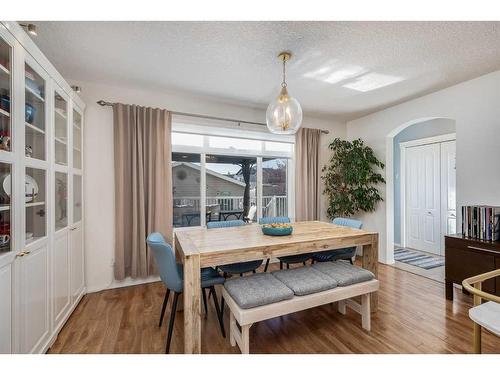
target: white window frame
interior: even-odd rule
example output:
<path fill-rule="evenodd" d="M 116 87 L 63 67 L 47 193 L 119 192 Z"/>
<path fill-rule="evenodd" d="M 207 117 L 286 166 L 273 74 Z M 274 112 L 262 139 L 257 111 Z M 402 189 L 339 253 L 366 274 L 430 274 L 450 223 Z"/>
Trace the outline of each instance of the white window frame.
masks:
<path fill-rule="evenodd" d="M 295 218 L 295 206 L 294 183 L 295 179 L 294 172 L 295 137 L 278 135 L 256 130 L 251 126 L 241 126 L 242 129 L 234 129 L 234 124 L 231 128 L 218 126 L 212 126 L 193 124 L 187 124 L 184 122 L 172 122 L 172 133 L 196 134 L 203 136 L 203 146 L 172 145 L 172 153 L 187 153 L 200 155 L 200 203 L 200 227 L 206 227 L 206 205 L 202 202 L 206 202 L 206 155 L 237 156 L 247 157 L 251 156 L 256 158 L 257 171 L 257 194 L 256 198 L 257 204 L 257 220 L 262 217 L 262 164 L 264 158 L 274 158 L 287 159 L 287 201 L 288 215 L 293 222 Z M 243 150 L 211 148 L 208 142 L 210 136 L 216 136 L 257 140 L 261 141 L 261 147 L 260 151 L 252 150 Z M 291 144 L 292 148 L 291 152 L 269 151 L 265 150 L 265 141 L 278 142 Z"/>

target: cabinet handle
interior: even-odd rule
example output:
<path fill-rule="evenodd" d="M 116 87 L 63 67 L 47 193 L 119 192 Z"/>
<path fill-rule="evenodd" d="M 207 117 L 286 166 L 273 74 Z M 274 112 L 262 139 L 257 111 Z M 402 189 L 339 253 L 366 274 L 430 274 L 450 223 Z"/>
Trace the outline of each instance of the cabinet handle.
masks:
<path fill-rule="evenodd" d="M 77 229 L 77 227 L 74 227 L 70 228 L 71 231 L 73 231 Z"/>
<path fill-rule="evenodd" d="M 468 246 L 469 249 L 477 250 L 489 253 L 496 254 L 497 254 L 498 256 L 499 252 L 486 249 L 473 246 Z"/>
<path fill-rule="evenodd" d="M 16 255 L 16 259 L 18 257 L 22 257 L 26 255 L 26 252 L 23 251 L 21 252 L 17 254 Z"/>
<path fill-rule="evenodd" d="M 26 251 L 25 250 L 24 255 L 27 255 L 31 253 L 30 251 Z"/>

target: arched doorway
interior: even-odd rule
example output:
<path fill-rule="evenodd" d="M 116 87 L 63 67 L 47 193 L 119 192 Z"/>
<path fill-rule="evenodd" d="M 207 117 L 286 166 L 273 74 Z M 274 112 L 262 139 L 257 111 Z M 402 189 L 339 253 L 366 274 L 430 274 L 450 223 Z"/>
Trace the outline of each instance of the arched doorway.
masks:
<path fill-rule="evenodd" d="M 420 127 L 429 129 L 428 125 L 432 123 L 437 133 L 432 135 L 439 134 L 439 127 L 443 126 L 443 132 L 450 132 L 451 127 L 448 124 L 453 124 L 453 130 L 455 127 L 455 120 L 447 117 L 422 117 L 407 122 L 392 130 L 386 137 L 386 227 L 386 247 L 382 255 L 382 259 L 389 264 L 394 264 L 395 224 L 395 210 L 399 204 L 399 196 L 395 188 L 395 183 L 399 183 L 394 173 L 396 165 L 399 161 L 395 155 L 395 139 L 401 134 L 410 129 L 414 129 Z M 424 131 L 421 138 L 426 138 L 425 131 Z"/>

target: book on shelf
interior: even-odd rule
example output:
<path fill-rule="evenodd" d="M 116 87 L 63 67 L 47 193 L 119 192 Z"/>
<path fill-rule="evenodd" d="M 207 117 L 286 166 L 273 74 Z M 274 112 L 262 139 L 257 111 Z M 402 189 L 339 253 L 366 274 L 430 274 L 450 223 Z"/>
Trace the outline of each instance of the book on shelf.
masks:
<path fill-rule="evenodd" d="M 462 234 L 467 237 L 488 241 L 500 241 L 500 207 L 496 206 L 487 206 L 481 205 L 479 206 L 462 206 Z"/>

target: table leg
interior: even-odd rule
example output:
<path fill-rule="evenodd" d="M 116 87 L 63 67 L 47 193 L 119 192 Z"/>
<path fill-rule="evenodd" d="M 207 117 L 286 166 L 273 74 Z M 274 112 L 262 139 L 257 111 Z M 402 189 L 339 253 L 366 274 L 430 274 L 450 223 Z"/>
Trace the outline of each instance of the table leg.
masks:
<path fill-rule="evenodd" d="M 373 234 L 371 244 L 363 245 L 362 267 L 372 272 L 375 276 L 375 278 L 378 278 L 378 234 Z M 371 295 L 371 311 L 376 312 L 378 308 L 378 292 L 372 292 Z"/>
<path fill-rule="evenodd" d="M 446 299 L 451 300 L 453 300 L 453 283 L 451 282 L 445 281 L 445 295 Z"/>
<path fill-rule="evenodd" d="M 201 311 L 200 300 L 201 296 L 200 267 L 200 259 L 199 255 L 191 255 L 184 258 L 184 337 L 184 354 L 201 354 L 201 322 L 200 317 Z"/>

